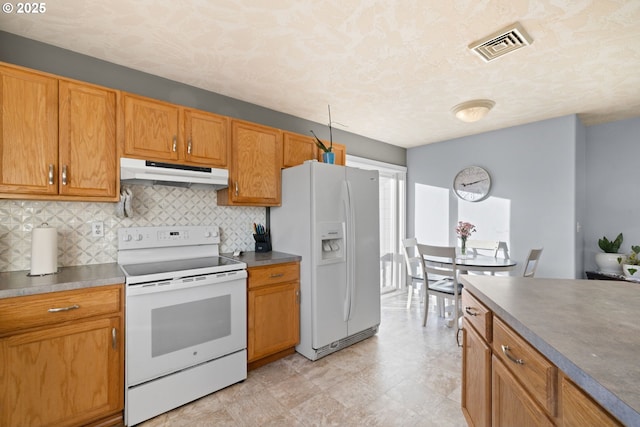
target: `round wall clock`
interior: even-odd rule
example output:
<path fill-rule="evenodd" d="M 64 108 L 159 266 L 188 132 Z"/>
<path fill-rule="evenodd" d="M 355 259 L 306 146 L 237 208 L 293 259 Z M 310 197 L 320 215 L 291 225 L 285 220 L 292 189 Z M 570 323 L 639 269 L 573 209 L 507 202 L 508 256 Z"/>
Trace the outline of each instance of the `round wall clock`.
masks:
<path fill-rule="evenodd" d="M 482 200 L 488 196 L 491 186 L 491 180 L 487 171 L 481 167 L 475 166 L 471 166 L 463 169 L 455 176 L 453 184 L 453 189 L 457 196 L 466 201 L 475 202 Z"/>

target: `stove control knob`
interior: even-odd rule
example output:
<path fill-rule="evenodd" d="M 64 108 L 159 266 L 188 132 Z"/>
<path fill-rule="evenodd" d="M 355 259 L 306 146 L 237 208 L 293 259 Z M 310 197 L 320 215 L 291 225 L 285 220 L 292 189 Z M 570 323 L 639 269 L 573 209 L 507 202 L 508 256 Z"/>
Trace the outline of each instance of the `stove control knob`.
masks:
<path fill-rule="evenodd" d="M 129 234 L 125 234 L 123 237 L 123 241 L 128 242 L 132 240 L 132 236 Z"/>
<path fill-rule="evenodd" d="M 135 240 L 137 241 L 141 241 L 143 239 L 143 235 L 142 234 L 138 234 Z"/>
<path fill-rule="evenodd" d="M 210 231 L 206 231 L 204 235 L 205 238 L 209 238 L 212 237 L 212 233 Z"/>

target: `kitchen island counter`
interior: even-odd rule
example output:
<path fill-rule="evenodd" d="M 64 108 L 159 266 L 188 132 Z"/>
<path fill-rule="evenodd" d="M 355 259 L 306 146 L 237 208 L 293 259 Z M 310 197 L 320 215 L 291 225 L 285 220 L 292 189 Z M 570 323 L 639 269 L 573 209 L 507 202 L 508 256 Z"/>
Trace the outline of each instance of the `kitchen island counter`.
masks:
<path fill-rule="evenodd" d="M 637 320 L 637 311 L 640 304 L 640 285 L 635 283 L 592 280 L 548 279 L 462 275 L 461 279 L 467 291 L 471 293 L 554 364 L 604 408 L 626 425 L 640 425 L 640 371 L 637 366 L 640 350 L 640 324 Z"/>
<path fill-rule="evenodd" d="M 0 272 L 0 298 L 7 298 L 53 292 L 124 283 L 125 277 L 117 263 L 106 263 L 81 266 L 60 267 L 58 273 L 42 276 L 28 276 L 29 270 L 22 271 Z"/>

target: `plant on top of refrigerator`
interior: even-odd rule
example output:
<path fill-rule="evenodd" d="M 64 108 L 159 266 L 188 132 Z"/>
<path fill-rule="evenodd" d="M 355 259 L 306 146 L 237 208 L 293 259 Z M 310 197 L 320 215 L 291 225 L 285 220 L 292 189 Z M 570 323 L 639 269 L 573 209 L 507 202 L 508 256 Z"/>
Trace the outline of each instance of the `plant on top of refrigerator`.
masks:
<path fill-rule="evenodd" d="M 328 125 L 329 129 L 330 139 L 330 144 L 328 148 L 316 135 L 313 131 L 313 130 L 310 131 L 313 136 L 314 136 L 316 145 L 324 152 L 332 152 L 333 145 L 332 144 L 332 122 L 331 118 L 330 105 L 328 105 L 329 121 Z"/>

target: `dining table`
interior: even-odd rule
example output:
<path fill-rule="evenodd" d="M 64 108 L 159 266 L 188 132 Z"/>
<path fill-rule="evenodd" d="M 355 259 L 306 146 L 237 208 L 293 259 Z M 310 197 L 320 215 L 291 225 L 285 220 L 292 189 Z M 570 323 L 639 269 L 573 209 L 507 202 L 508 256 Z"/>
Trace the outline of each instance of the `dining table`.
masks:
<path fill-rule="evenodd" d="M 456 266 L 459 272 L 464 274 L 470 271 L 477 272 L 487 272 L 491 273 L 500 272 L 507 272 L 512 271 L 517 267 L 517 263 L 515 260 L 508 258 L 501 258 L 485 255 L 468 253 L 464 255 L 458 252 L 456 255 Z M 425 257 L 425 260 L 433 264 L 451 265 L 450 259 L 445 259 L 433 257 Z"/>
<path fill-rule="evenodd" d="M 490 256 L 470 253 L 462 254 L 457 250 L 455 263 L 459 274 L 467 274 L 471 272 L 483 274 L 489 272 L 492 276 L 497 272 L 509 272 L 514 270 L 517 265 L 517 261 L 509 258 L 501 258 Z M 425 256 L 425 260 L 432 264 L 451 265 L 450 258 L 445 259 L 441 258 Z M 444 301 L 439 300 L 437 304 L 438 312 L 440 317 L 444 317 L 445 312 Z M 455 323 L 454 319 L 449 319 L 448 326 L 452 327 Z M 460 328 L 461 316 L 458 320 L 458 328 Z"/>
<path fill-rule="evenodd" d="M 515 260 L 508 258 L 501 258 L 477 254 L 457 254 L 456 261 L 456 265 L 459 271 L 463 274 L 470 271 L 477 272 L 487 272 L 491 273 L 500 272 L 507 272 L 512 271 L 517 267 L 517 263 Z"/>

